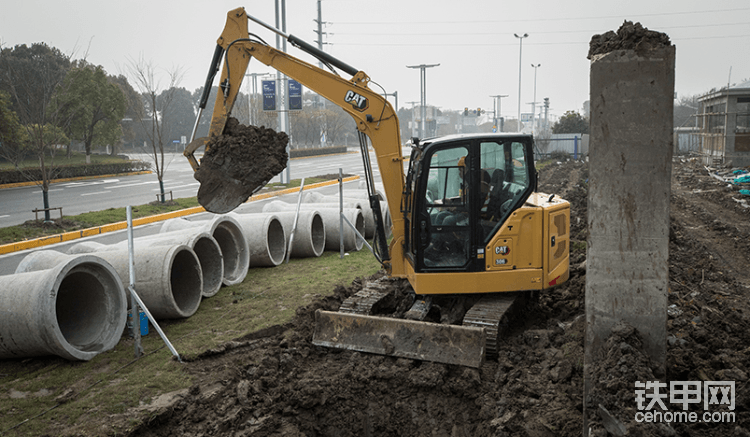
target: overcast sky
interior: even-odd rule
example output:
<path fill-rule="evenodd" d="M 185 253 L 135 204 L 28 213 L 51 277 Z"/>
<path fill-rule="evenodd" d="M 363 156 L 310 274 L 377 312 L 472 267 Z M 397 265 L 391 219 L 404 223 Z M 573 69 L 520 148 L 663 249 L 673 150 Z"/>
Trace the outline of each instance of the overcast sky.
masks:
<path fill-rule="evenodd" d="M 519 102 L 519 40 L 513 34 L 530 35 L 523 40 L 521 70 L 521 112 L 529 112 L 534 98 L 535 64 L 542 64 L 536 70 L 536 101 L 549 97 L 552 115 L 560 116 L 567 110 L 581 110 L 589 95 L 589 75 L 588 44 L 592 35 L 618 29 L 624 20 L 639 22 L 649 29 L 667 33 L 676 47 L 676 92 L 678 96 L 702 93 L 750 78 L 750 2 L 746 0 L 585 0 L 581 1 L 419 0 L 322 0 L 323 21 L 327 22 L 324 50 L 365 72 L 389 93 L 398 92 L 399 107 L 409 107 L 420 100 L 420 73 L 406 65 L 441 64 L 427 70 L 427 103 L 445 109 L 481 108 L 492 110 L 492 95 L 508 95 L 501 100 L 501 115 L 515 119 Z M 222 30 L 229 10 L 243 5 L 249 14 L 269 23 L 274 23 L 274 0 L 254 0 L 241 4 L 237 0 L 127 1 L 118 2 L 86 0 L 58 1 L 26 0 L 5 4 L 0 18 L 0 43 L 3 48 L 42 41 L 76 58 L 86 57 L 90 63 L 102 65 L 109 74 L 128 74 L 127 63 L 141 58 L 165 70 L 181 68 L 185 75 L 180 85 L 192 91 L 203 85 L 217 39 Z M 315 44 L 317 0 L 286 0 L 287 32 Z M 252 23 L 249 29 L 273 45 L 273 33 Z M 248 72 L 265 72 L 269 69 L 256 61 L 251 63 Z M 288 52 L 305 60 L 313 59 L 290 45 Z"/>

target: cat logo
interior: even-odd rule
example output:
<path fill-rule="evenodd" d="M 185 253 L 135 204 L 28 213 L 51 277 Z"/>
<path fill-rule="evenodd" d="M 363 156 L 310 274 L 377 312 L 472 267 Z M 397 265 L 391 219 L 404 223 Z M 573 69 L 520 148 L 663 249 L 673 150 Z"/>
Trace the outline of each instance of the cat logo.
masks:
<path fill-rule="evenodd" d="M 367 98 L 358 94 L 353 91 L 349 90 L 346 94 L 344 100 L 348 103 L 352 104 L 353 107 L 360 111 L 363 111 L 367 109 L 369 104 Z"/>

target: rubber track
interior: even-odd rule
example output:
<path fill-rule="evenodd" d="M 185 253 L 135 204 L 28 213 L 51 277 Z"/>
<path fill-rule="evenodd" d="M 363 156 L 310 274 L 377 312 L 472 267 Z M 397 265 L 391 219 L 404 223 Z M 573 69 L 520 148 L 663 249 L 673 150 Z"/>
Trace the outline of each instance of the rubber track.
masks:
<path fill-rule="evenodd" d="M 364 315 L 371 315 L 371 311 L 373 306 L 388 295 L 392 290 L 391 285 L 387 279 L 382 278 L 375 281 L 369 282 L 359 291 L 345 300 L 339 308 L 339 312 Z"/>
<path fill-rule="evenodd" d="M 520 293 L 502 293 L 483 296 L 479 301 L 467 311 L 463 320 L 463 325 L 467 326 L 484 327 L 486 332 L 486 355 L 492 357 L 497 356 L 498 350 L 498 337 L 501 329 L 506 322 L 505 316 L 516 301 Z"/>

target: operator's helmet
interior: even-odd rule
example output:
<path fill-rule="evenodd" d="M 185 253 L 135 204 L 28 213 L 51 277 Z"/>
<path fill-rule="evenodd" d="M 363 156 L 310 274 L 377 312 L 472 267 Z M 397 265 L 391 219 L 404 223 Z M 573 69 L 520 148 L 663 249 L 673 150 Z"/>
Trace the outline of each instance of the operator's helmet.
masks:
<path fill-rule="evenodd" d="M 465 162 L 466 156 L 462 156 L 458 161 L 457 165 L 459 168 L 460 175 L 463 176 L 466 174 L 466 164 Z"/>

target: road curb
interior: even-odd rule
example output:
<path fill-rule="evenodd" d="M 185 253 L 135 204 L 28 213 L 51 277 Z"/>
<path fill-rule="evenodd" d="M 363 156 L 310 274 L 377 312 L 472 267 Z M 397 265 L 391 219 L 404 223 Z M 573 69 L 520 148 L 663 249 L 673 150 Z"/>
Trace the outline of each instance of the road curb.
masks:
<path fill-rule="evenodd" d="M 84 176 L 69 178 L 57 179 L 50 181 L 50 185 L 58 183 L 85 180 L 114 177 L 133 176 L 135 175 L 150 174 L 154 172 L 147 170 L 143 171 L 105 175 L 100 175 Z M 0 189 L 23 187 L 27 186 L 40 185 L 42 181 L 32 181 L 30 182 L 24 182 L 5 184 L 0 184 Z"/>
<path fill-rule="evenodd" d="M 122 221 L 115 223 L 74 231 L 12 243 L 0 245 L 0 255 L 36 248 L 58 243 L 120 230 L 128 228 L 126 221 Z M 133 227 L 157 222 L 198 213 L 205 212 L 205 209 L 201 206 L 174 211 L 141 218 L 133 219 Z M 281 190 L 255 195 L 246 202 L 258 201 L 287 194 L 291 194 L 299 192 L 299 188 L 289 188 Z M 329 181 L 306 185 L 303 190 L 314 189 L 337 184 L 338 180 Z M 361 178 L 355 175 L 343 179 L 343 182 L 350 182 Z"/>

